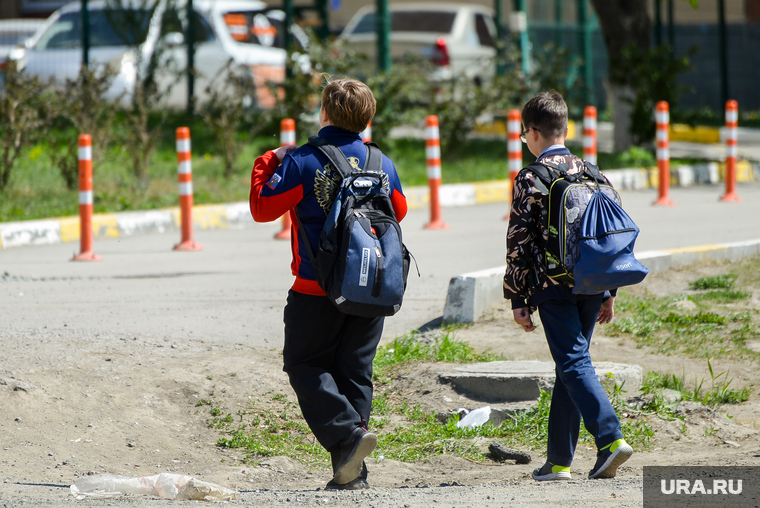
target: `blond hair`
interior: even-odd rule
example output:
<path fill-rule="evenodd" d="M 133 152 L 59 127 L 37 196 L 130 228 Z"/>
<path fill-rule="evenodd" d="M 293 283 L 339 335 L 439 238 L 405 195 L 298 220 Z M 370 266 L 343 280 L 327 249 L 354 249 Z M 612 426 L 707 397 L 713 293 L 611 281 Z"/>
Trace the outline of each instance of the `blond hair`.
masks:
<path fill-rule="evenodd" d="M 376 101 L 369 87 L 360 81 L 348 78 L 344 78 L 331 81 L 324 87 L 322 94 L 322 107 L 327 114 L 331 125 L 356 133 L 362 132 L 373 118 L 376 110 Z"/>

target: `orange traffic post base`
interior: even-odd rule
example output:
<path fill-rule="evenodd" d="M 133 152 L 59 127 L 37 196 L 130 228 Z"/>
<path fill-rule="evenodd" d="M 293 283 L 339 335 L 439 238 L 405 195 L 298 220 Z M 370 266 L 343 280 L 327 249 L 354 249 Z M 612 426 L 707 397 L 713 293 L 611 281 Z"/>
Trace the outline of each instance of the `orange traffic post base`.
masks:
<path fill-rule="evenodd" d="M 281 120 L 280 142 L 280 146 L 296 145 L 296 139 L 295 120 L 288 118 Z M 283 240 L 291 240 L 292 222 L 289 211 L 281 217 L 281 229 L 274 237 L 274 239 Z"/>
<path fill-rule="evenodd" d="M 193 194 L 190 133 L 189 128 L 185 127 L 181 127 L 176 129 L 176 146 L 178 165 L 178 175 L 179 193 L 181 217 L 181 242 L 174 246 L 173 250 L 182 251 L 200 251 L 204 247 L 193 240 L 192 214 L 193 202 Z"/>
<path fill-rule="evenodd" d="M 426 120 L 426 146 L 427 174 L 429 186 L 430 198 L 430 222 L 425 225 L 423 229 L 447 229 L 450 227 L 442 220 L 442 212 L 439 197 L 439 191 L 442 180 L 440 146 L 439 121 L 437 115 L 429 115 Z"/>
<path fill-rule="evenodd" d="M 734 100 L 730 100 L 726 102 L 725 112 L 726 130 L 727 134 L 726 139 L 725 180 L 725 193 L 720 199 L 720 201 L 729 202 L 741 202 L 741 197 L 736 194 L 736 179 L 738 132 L 738 103 Z"/>
<path fill-rule="evenodd" d="M 510 181 L 509 192 L 509 205 L 511 211 L 514 189 L 514 181 L 522 166 L 522 142 L 520 138 L 521 130 L 521 115 L 520 110 L 514 109 L 508 111 L 507 130 L 508 168 Z M 504 218 L 507 222 L 510 216 L 510 210 Z"/>
<path fill-rule="evenodd" d="M 72 261 L 100 261 L 103 259 L 93 252 L 93 232 L 92 228 L 93 198 L 92 159 L 92 143 L 91 136 L 87 134 L 81 134 L 78 139 L 79 196 L 80 228 L 80 253 L 72 258 Z"/>
<path fill-rule="evenodd" d="M 669 196 L 670 174 L 669 135 L 669 104 L 665 101 L 659 101 L 656 107 L 656 133 L 658 176 L 658 199 L 652 204 L 659 206 L 676 206 Z"/>

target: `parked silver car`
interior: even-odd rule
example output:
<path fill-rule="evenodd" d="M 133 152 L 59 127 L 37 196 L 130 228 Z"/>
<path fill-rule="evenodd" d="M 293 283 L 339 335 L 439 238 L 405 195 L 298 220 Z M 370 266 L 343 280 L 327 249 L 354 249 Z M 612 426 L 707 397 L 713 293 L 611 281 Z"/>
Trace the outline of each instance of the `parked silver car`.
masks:
<path fill-rule="evenodd" d="M 116 71 L 116 77 L 105 98 L 129 101 L 138 76 L 144 76 L 155 67 L 154 76 L 161 89 L 167 91 L 166 104 L 175 107 L 183 107 L 187 101 L 187 85 L 186 81 L 187 49 L 184 39 L 188 22 L 184 0 L 170 2 L 159 0 L 152 3 L 136 0 L 123 0 L 114 7 L 114 1 L 90 0 L 89 5 L 90 29 L 90 64 L 108 64 Z M 195 94 L 200 103 L 208 99 L 205 90 L 209 82 L 222 83 L 230 61 L 234 67 L 247 69 L 261 89 L 256 95 L 260 101 L 267 99 L 266 82 L 284 80 L 286 51 L 275 43 L 277 16 L 267 17 L 264 3 L 257 0 L 194 0 L 195 78 Z M 56 83 L 75 78 L 82 63 L 80 2 L 73 2 L 56 11 L 27 45 L 26 49 L 18 59 L 20 68 L 25 72 Z M 247 41 L 235 40 L 235 31 L 240 29 L 240 19 L 255 19 L 258 35 L 252 31 Z"/>
<path fill-rule="evenodd" d="M 486 7 L 467 3 L 405 3 L 390 3 L 391 28 L 390 39 L 392 59 L 400 59 L 407 55 L 423 56 L 437 66 L 433 79 L 445 80 L 455 76 L 465 76 L 478 84 L 489 83 L 495 74 L 496 44 L 496 28 L 493 18 L 493 11 Z M 340 37 L 350 43 L 350 47 L 374 59 L 376 54 L 376 19 L 374 6 L 368 6 L 359 10 L 348 23 Z"/>

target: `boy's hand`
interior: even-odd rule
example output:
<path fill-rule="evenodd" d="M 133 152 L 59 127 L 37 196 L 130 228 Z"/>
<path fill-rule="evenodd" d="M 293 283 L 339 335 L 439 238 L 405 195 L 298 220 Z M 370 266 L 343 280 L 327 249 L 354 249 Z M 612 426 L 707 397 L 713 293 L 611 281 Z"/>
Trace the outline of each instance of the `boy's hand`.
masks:
<path fill-rule="evenodd" d="M 514 321 L 518 324 L 523 327 L 524 331 L 529 332 L 533 331 L 537 328 L 533 323 L 529 307 L 524 308 L 514 309 L 513 310 Z"/>
<path fill-rule="evenodd" d="M 274 150 L 273 151 L 277 157 L 279 162 L 282 162 L 283 159 L 286 154 L 292 151 L 293 151 L 298 147 L 295 145 L 285 145 L 287 146 L 282 146 Z"/>
<path fill-rule="evenodd" d="M 611 322 L 614 316 L 614 301 L 615 297 L 611 297 L 602 303 L 597 322 L 603 324 Z"/>

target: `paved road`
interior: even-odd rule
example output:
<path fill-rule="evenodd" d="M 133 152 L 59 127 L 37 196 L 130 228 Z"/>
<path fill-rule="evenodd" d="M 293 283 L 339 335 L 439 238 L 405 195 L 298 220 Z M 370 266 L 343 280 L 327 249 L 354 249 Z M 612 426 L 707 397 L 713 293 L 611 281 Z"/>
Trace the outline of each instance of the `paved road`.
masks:
<path fill-rule="evenodd" d="M 40 328 L 80 328 L 92 331 L 107 330 L 127 336 L 179 337 L 280 348 L 282 341 L 282 308 L 292 279 L 289 269 L 289 243 L 271 240 L 279 225 L 266 223 L 245 229 L 199 232 L 196 237 L 205 250 L 191 253 L 172 252 L 171 247 L 178 239 L 173 234 L 140 236 L 95 242 L 95 251 L 104 258 L 100 263 L 69 263 L 78 245 L 68 244 L 0 250 L 0 330 Z M 503 265 L 506 204 L 444 209 L 443 216 L 451 229 L 431 232 L 422 228 L 427 219 L 427 211 L 411 211 L 404 223 L 405 241 L 419 262 L 421 277 L 411 274 L 405 305 L 397 316 L 387 320 L 385 340 L 410 331 L 442 316 L 449 278 L 464 273 Z M 760 183 L 739 185 L 743 203 L 718 203 L 723 188 L 716 186 L 671 189 L 675 208 L 651 207 L 657 191 L 629 191 L 622 194 L 624 205 L 642 229 L 636 251 L 760 239 Z"/>

